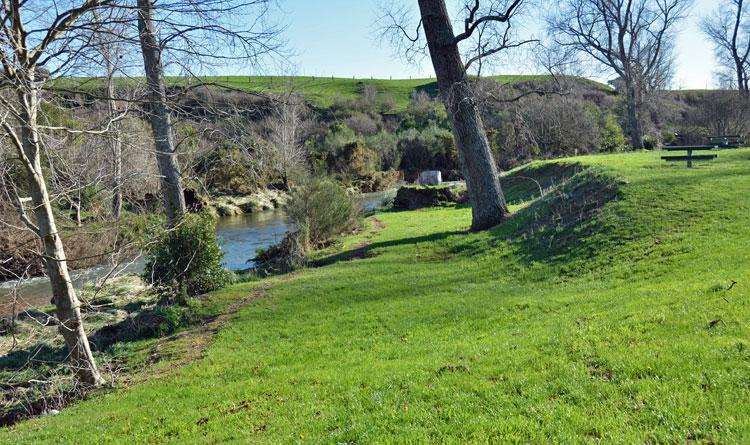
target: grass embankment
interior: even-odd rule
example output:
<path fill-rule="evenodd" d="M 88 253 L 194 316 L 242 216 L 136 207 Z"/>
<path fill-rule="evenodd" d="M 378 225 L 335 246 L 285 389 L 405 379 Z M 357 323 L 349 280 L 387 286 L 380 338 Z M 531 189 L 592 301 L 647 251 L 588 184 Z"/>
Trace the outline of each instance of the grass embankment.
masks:
<path fill-rule="evenodd" d="M 750 198 L 750 150 L 723 151 L 710 168 L 688 169 L 665 165 L 654 152 L 570 159 L 577 167 L 561 168 L 538 163 L 514 173 L 517 177 L 538 175 L 544 188 L 558 183 L 542 200 L 533 200 L 536 183 L 506 178 L 509 199 L 517 203 L 515 218 L 488 232 L 469 234 L 470 210 L 463 206 L 378 214 L 379 229 L 346 240 L 340 251 L 319 253 L 330 265 L 305 271 L 274 286 L 227 322 L 201 360 L 131 388 L 93 397 L 54 416 L 25 422 L 0 434 L 5 443 L 128 443 L 309 442 L 352 443 L 391 442 L 483 442 L 748 443 L 750 439 L 750 252 Z M 222 290 L 223 300 L 249 295 L 252 284 Z M 560 186 L 559 173 L 565 171 L 570 179 Z"/>
<path fill-rule="evenodd" d="M 238 90 L 263 94 L 286 94 L 293 92 L 300 94 L 312 105 L 319 108 L 330 108 L 337 100 L 355 100 L 361 97 L 365 86 L 372 85 L 377 89 L 379 99 L 389 98 L 393 99 L 396 111 L 404 111 L 409 103 L 415 91 L 423 91 L 434 97 L 439 92 L 435 78 L 419 79 L 360 79 L 304 76 L 209 76 L 200 79 L 206 82 L 219 84 Z M 101 89 L 102 83 L 100 79 L 68 78 L 56 81 L 52 86 L 79 91 L 95 91 Z M 551 76 L 539 75 L 502 75 L 491 78 L 503 84 L 510 84 L 533 80 L 551 80 Z M 197 84 L 197 79 L 189 80 L 183 77 L 167 77 L 168 84 L 184 86 Z M 586 79 L 580 81 L 590 85 L 594 88 L 612 91 L 608 86 Z M 137 82 L 136 79 L 121 80 L 122 83 Z"/>

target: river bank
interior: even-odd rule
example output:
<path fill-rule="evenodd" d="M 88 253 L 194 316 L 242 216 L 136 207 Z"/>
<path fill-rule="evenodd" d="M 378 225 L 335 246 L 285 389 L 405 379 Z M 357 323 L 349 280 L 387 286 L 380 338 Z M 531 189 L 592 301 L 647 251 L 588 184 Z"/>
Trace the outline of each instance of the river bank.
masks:
<path fill-rule="evenodd" d="M 165 351 L 151 343 L 185 327 L 200 325 L 225 309 L 213 295 L 196 299 L 186 307 L 157 307 L 159 297 L 145 285 L 138 274 L 142 268 L 142 261 L 132 261 L 117 270 L 116 276 L 100 287 L 94 284 L 112 270 L 108 265 L 73 272 L 73 280 L 81 299 L 84 322 L 100 366 L 109 380 L 132 379 L 139 368 L 154 365 Z M 45 278 L 36 278 L 22 284 L 15 293 L 6 283 L 0 292 L 7 292 L 14 297 L 15 303 L 0 304 L 0 333 L 0 380 L 5 383 L 4 398 L 0 405 L 0 425 L 14 423 L 24 417 L 62 409 L 70 399 L 78 398 L 74 383 L 65 367 L 65 349 L 54 322 L 54 308 L 49 305 L 49 284 Z M 282 239 L 290 227 L 282 210 L 268 210 L 247 214 L 219 217 L 216 236 L 220 241 L 226 268 L 232 270 L 248 269 L 257 249 L 269 247 Z M 362 195 L 361 205 L 368 212 L 379 208 L 395 191 Z M 132 349 L 148 348 L 148 353 L 136 352 Z M 239 280 L 255 280 L 253 276 L 242 276 Z M 119 346 L 114 349 L 109 347 L 114 344 Z M 19 315 L 8 317 L 11 312 Z"/>
<path fill-rule="evenodd" d="M 274 201 L 279 207 L 285 199 L 276 193 L 248 197 L 223 197 L 214 202 L 219 203 L 243 203 L 254 202 L 256 211 L 247 213 L 232 214 L 225 216 L 217 216 L 217 234 L 224 257 L 224 267 L 230 270 L 245 270 L 253 265 L 252 261 L 258 249 L 264 249 L 279 242 L 290 227 L 282 209 L 273 207 Z M 49 283 L 45 276 L 37 276 L 21 281 L 6 281 L 0 283 L 0 318 L 28 308 L 48 305 L 51 298 Z M 137 256 L 121 256 L 119 264 L 113 263 L 101 264 L 101 260 L 82 268 L 75 268 L 71 273 L 74 286 L 80 289 L 109 275 L 136 274 L 141 272 L 143 267 L 143 259 Z M 395 195 L 395 189 L 361 195 L 361 206 L 366 213 L 375 210 Z"/>
<path fill-rule="evenodd" d="M 716 161 L 721 169 L 687 169 L 660 165 L 658 151 L 570 159 L 557 164 L 537 163 L 514 173 L 518 181 L 505 188 L 514 216 L 492 230 L 470 233 L 471 209 L 465 206 L 447 206 L 416 211 L 384 212 L 376 216 L 382 229 L 346 237 L 339 250 L 326 253 L 319 266 L 288 276 L 228 287 L 208 297 L 252 302 L 231 316 L 211 342 L 188 337 L 194 363 L 177 369 L 185 360 L 179 349 L 142 373 L 157 377 L 147 383 L 91 397 L 60 413 L 0 431 L 0 442 L 34 444 L 50 440 L 62 443 L 189 443 L 386 442 L 396 436 L 407 442 L 497 442 L 552 443 L 582 441 L 609 443 L 747 443 L 750 431 L 749 289 L 750 269 L 747 190 L 750 186 L 750 150 L 724 150 Z M 564 173 L 572 162 L 586 169 L 566 179 Z M 548 189 L 542 198 L 531 177 Z M 149 358 L 154 348 L 139 353 Z"/>

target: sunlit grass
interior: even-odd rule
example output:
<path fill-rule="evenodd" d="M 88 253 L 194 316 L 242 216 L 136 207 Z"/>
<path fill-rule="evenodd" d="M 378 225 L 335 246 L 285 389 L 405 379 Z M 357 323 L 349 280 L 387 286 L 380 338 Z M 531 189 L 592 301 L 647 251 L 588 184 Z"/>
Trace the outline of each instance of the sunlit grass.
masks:
<path fill-rule="evenodd" d="M 750 252 L 750 150 L 722 151 L 717 161 L 692 170 L 662 163 L 657 152 L 584 157 L 564 161 L 580 166 L 565 186 L 548 188 L 543 202 L 532 202 L 534 186 L 506 183 L 510 202 L 525 202 L 511 221 L 488 232 L 469 234 L 470 208 L 454 207 L 376 214 L 383 228 L 346 241 L 340 249 L 351 249 L 370 237 L 366 256 L 306 271 L 273 286 L 262 299 L 253 302 L 222 329 L 204 358 L 175 372 L 131 388 L 93 397 L 52 417 L 26 422 L 0 433 L 5 443 L 256 443 L 318 442 L 331 443 L 413 442 L 550 443 L 748 443 L 750 439 Z M 594 186 L 616 184 L 617 194 L 593 219 L 566 225 L 568 203 L 596 195 Z M 551 179 L 564 169 L 537 162 L 523 173 L 542 172 Z M 221 299 L 227 301 L 249 294 L 251 284 L 223 290 Z M 536 231 L 524 230 L 534 222 Z"/>
<path fill-rule="evenodd" d="M 314 106 L 320 108 L 328 108 L 337 101 L 358 99 L 367 85 L 375 86 L 378 101 L 393 100 L 394 111 L 404 111 L 415 91 L 423 91 L 434 97 L 438 92 L 435 78 L 409 79 L 370 79 L 306 76 L 207 76 L 202 78 L 168 77 L 166 82 L 171 85 L 188 86 L 204 83 L 227 86 L 232 89 L 263 94 L 281 94 L 296 93 L 301 95 Z M 54 81 L 50 86 L 69 90 L 94 91 L 102 88 L 102 80 L 95 78 L 67 78 Z M 502 75 L 491 77 L 502 84 L 511 84 L 525 81 L 549 79 L 549 76 L 539 75 Z M 118 79 L 120 85 L 142 83 L 142 79 L 136 78 Z M 609 90 L 608 86 L 584 79 L 595 88 Z"/>

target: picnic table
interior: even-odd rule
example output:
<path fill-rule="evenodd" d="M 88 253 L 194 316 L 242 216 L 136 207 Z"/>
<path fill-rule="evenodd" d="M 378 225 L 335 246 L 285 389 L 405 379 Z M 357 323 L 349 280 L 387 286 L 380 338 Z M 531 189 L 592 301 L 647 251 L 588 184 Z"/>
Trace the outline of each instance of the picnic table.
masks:
<path fill-rule="evenodd" d="M 704 151 L 716 149 L 717 145 L 701 145 L 699 146 L 666 146 L 662 148 L 667 151 L 686 151 L 687 155 L 675 155 L 663 156 L 660 158 L 668 162 L 674 162 L 687 161 L 687 167 L 692 169 L 693 161 L 707 161 L 715 159 L 719 154 L 706 154 L 694 155 L 692 151 Z"/>
<path fill-rule="evenodd" d="M 744 142 L 740 135 L 723 135 L 719 136 L 709 136 L 709 143 L 717 146 L 721 148 L 737 148 L 741 147 Z"/>

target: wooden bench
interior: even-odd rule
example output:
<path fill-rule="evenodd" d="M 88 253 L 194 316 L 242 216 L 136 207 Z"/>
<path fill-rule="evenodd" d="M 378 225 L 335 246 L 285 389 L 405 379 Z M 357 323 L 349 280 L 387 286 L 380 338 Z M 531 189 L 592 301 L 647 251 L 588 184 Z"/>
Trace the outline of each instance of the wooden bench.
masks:
<path fill-rule="evenodd" d="M 713 136 L 709 137 L 709 144 L 715 145 L 721 148 L 737 148 L 741 147 L 744 142 L 740 135 L 725 135 L 721 136 Z"/>
<path fill-rule="evenodd" d="M 663 156 L 660 158 L 668 162 L 674 162 L 687 161 L 687 167 L 692 169 L 693 161 L 707 161 L 715 159 L 719 155 L 715 154 L 693 155 L 693 151 L 701 151 L 712 150 L 717 147 L 714 145 L 704 145 L 702 146 L 665 146 L 663 150 L 670 151 L 686 151 L 688 155 L 677 155 Z"/>

